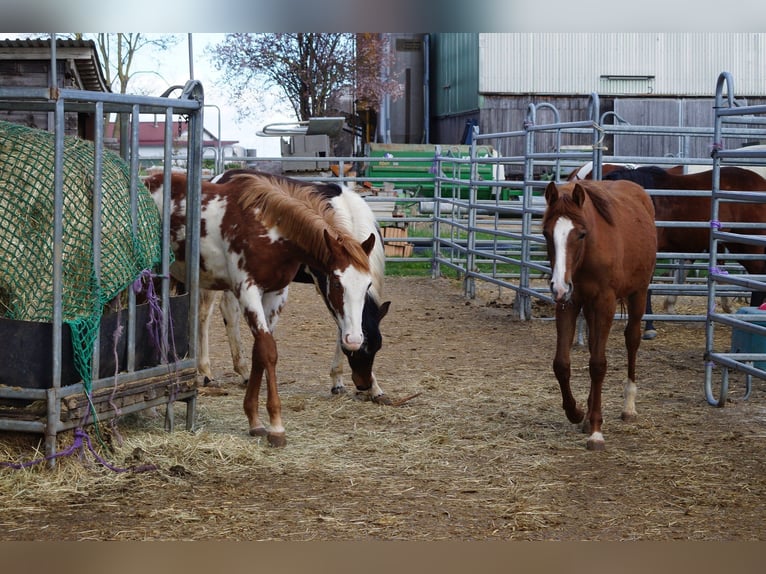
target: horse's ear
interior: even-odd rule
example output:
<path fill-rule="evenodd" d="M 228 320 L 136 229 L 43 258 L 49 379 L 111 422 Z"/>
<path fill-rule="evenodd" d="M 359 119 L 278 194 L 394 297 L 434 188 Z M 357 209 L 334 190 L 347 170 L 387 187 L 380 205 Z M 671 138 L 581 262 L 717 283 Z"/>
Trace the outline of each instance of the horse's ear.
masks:
<path fill-rule="evenodd" d="M 554 203 L 558 198 L 558 189 L 553 181 L 551 181 L 546 188 L 544 196 L 547 204 L 550 205 Z"/>
<path fill-rule="evenodd" d="M 334 239 L 330 234 L 327 229 L 323 229 L 323 235 L 325 243 L 330 250 L 334 253 L 335 243 L 334 244 Z"/>
<path fill-rule="evenodd" d="M 391 302 L 392 301 L 386 301 L 380 305 L 378 312 L 378 321 L 380 322 L 386 315 L 388 313 Z"/>
<path fill-rule="evenodd" d="M 370 235 L 361 245 L 365 253 L 368 255 L 370 254 L 374 246 L 375 242 L 375 234 L 371 233 Z"/>
<path fill-rule="evenodd" d="M 574 187 L 572 197 L 575 203 L 581 208 L 585 200 L 586 193 L 584 187 L 578 183 Z"/>

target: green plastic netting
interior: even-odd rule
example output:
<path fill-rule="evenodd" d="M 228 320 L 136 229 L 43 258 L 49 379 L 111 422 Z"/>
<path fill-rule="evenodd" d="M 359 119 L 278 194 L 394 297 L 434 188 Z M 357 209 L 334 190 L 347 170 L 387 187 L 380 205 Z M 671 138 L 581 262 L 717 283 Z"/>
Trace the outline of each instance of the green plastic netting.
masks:
<path fill-rule="evenodd" d="M 93 265 L 92 231 L 94 164 L 94 143 L 67 135 L 64 146 L 63 169 L 63 243 L 62 247 L 63 321 L 70 326 L 76 367 L 88 390 L 91 379 L 91 357 L 104 306 L 129 285 L 146 269 L 155 269 L 161 259 L 161 232 L 160 215 L 148 191 L 139 184 L 136 233 L 132 232 L 129 165 L 115 153 L 105 150 L 103 154 L 101 268 L 99 287 Z M 53 308 L 53 254 L 55 134 L 0 120 L 0 317 L 29 321 L 52 322 Z"/>

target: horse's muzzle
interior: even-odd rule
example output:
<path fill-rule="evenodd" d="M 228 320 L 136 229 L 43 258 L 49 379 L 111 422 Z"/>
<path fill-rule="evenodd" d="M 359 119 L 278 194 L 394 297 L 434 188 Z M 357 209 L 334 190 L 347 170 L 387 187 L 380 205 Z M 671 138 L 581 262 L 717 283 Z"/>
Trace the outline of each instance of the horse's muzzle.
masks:
<path fill-rule="evenodd" d="M 357 337 L 349 335 L 344 335 L 342 338 L 342 345 L 345 350 L 351 352 L 358 351 L 362 347 L 364 340 L 363 336 L 361 337 Z"/>
<path fill-rule="evenodd" d="M 573 285 L 571 281 L 566 283 L 562 286 L 561 284 L 557 286 L 555 282 L 552 281 L 550 284 L 550 289 L 553 296 L 555 302 L 559 304 L 569 302 L 571 298 L 573 291 Z"/>

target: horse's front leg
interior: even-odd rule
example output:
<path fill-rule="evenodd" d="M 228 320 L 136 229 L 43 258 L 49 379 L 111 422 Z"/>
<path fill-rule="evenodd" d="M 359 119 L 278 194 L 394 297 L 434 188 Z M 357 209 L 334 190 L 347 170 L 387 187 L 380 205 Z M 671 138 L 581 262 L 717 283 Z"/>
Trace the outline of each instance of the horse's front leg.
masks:
<path fill-rule="evenodd" d="M 250 425 L 250 434 L 254 436 L 267 435 L 270 446 L 281 447 L 286 445 L 285 431 L 281 416 L 281 402 L 278 392 L 276 373 L 276 365 L 278 358 L 276 343 L 272 334 L 280 312 L 287 297 L 287 287 L 278 292 L 264 294 L 262 298 L 253 296 L 257 291 L 254 287 L 243 294 L 242 300 L 246 318 L 254 337 L 251 373 L 243 405 Z M 264 374 L 266 375 L 267 393 L 267 411 L 269 415 L 269 426 L 267 430 L 260 420 L 258 414 L 260 385 Z"/>
<path fill-rule="evenodd" d="M 269 444 L 276 447 L 282 447 L 286 445 L 285 431 L 281 417 L 281 401 L 277 391 L 276 376 L 277 350 L 275 341 L 272 334 L 267 331 L 261 331 L 254 335 L 254 342 L 252 354 L 252 367 L 243 405 L 249 424 L 249 432 L 251 436 L 267 436 Z M 269 415 L 269 425 L 268 430 L 259 418 L 259 396 L 261 384 L 264 372 L 266 376 L 267 392 L 267 411 Z"/>
<path fill-rule="evenodd" d="M 577 318 L 581 307 L 572 303 L 556 306 L 556 323 L 557 339 L 556 352 L 553 363 L 553 370 L 559 384 L 562 397 L 562 405 L 567 417 L 570 422 L 577 424 L 583 420 L 584 412 L 578 408 L 570 387 L 571 367 L 570 351 L 576 328 Z"/>
<path fill-rule="evenodd" d="M 208 385 L 213 379 L 210 361 L 209 350 L 209 335 L 210 321 L 216 297 L 218 296 L 218 292 L 204 289 L 201 289 L 199 295 L 199 307 L 198 314 L 199 318 L 198 335 L 198 372 L 203 378 L 203 384 Z"/>
<path fill-rule="evenodd" d="M 242 377 L 242 384 L 247 384 L 249 375 L 247 366 L 242 349 L 242 342 L 240 334 L 240 320 L 241 316 L 239 303 L 233 292 L 226 290 L 220 304 L 220 309 L 225 326 L 234 370 Z"/>
<path fill-rule="evenodd" d="M 595 307 L 586 309 L 585 313 L 590 333 L 589 342 L 590 360 L 589 358 L 590 392 L 588 398 L 588 413 L 583 427 L 583 431 L 590 434 L 586 444 L 588 450 L 604 450 L 605 443 L 602 431 L 603 418 L 602 413 L 602 388 L 607 369 L 606 348 L 616 308 L 616 303 L 614 299 L 597 305 L 600 310 L 596 311 Z"/>
<path fill-rule="evenodd" d="M 342 347 L 340 339 L 340 331 L 338 331 L 338 338 L 336 344 L 335 352 L 330 371 L 331 385 L 331 394 L 337 395 L 340 394 L 345 394 L 346 390 L 343 381 L 343 357 Z"/>

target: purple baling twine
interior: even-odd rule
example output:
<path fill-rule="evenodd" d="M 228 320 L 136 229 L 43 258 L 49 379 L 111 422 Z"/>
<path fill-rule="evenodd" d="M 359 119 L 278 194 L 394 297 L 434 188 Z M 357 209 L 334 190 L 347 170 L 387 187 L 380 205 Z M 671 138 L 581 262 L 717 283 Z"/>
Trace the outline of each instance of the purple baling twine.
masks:
<path fill-rule="evenodd" d="M 111 419 L 110 427 L 116 438 L 119 445 L 122 446 L 123 440 L 117 428 L 117 418 L 122 412 L 118 405 L 114 401 L 115 396 L 118 386 L 118 376 L 120 368 L 119 363 L 118 344 L 123 332 L 123 328 L 121 320 L 122 309 L 120 305 L 117 312 L 117 326 L 113 335 L 113 354 L 115 363 L 114 382 L 112 392 L 109 397 L 108 403 L 113 410 L 116 416 Z"/>
<path fill-rule="evenodd" d="M 0 466 L 5 467 L 9 467 L 18 470 L 61 457 L 74 455 L 79 452 L 81 456 L 84 454 L 85 448 L 92 453 L 97 462 L 108 469 L 118 473 L 131 472 L 144 472 L 158 470 L 157 465 L 143 465 L 126 468 L 117 467 L 109 463 L 94 450 L 90 438 L 81 427 L 74 430 L 74 441 L 72 445 L 65 450 L 35 460 L 22 463 L 0 462 Z"/>
<path fill-rule="evenodd" d="M 722 142 L 712 142 L 709 146 L 712 155 L 716 152 L 724 149 L 724 146 Z"/>
<path fill-rule="evenodd" d="M 145 294 L 149 308 L 149 320 L 146 326 L 153 344 L 160 354 L 160 359 L 163 364 L 168 364 L 168 346 L 161 336 L 162 307 L 159 296 L 155 291 L 153 279 L 160 276 L 153 273 L 148 269 L 143 271 L 133 284 L 134 292 L 139 293 L 145 289 Z M 173 360 L 178 362 L 170 306 L 166 310 L 168 315 L 169 337 L 172 347 Z M 171 387 L 169 395 L 169 403 L 174 402 L 178 392 L 178 382 L 176 381 Z"/>

